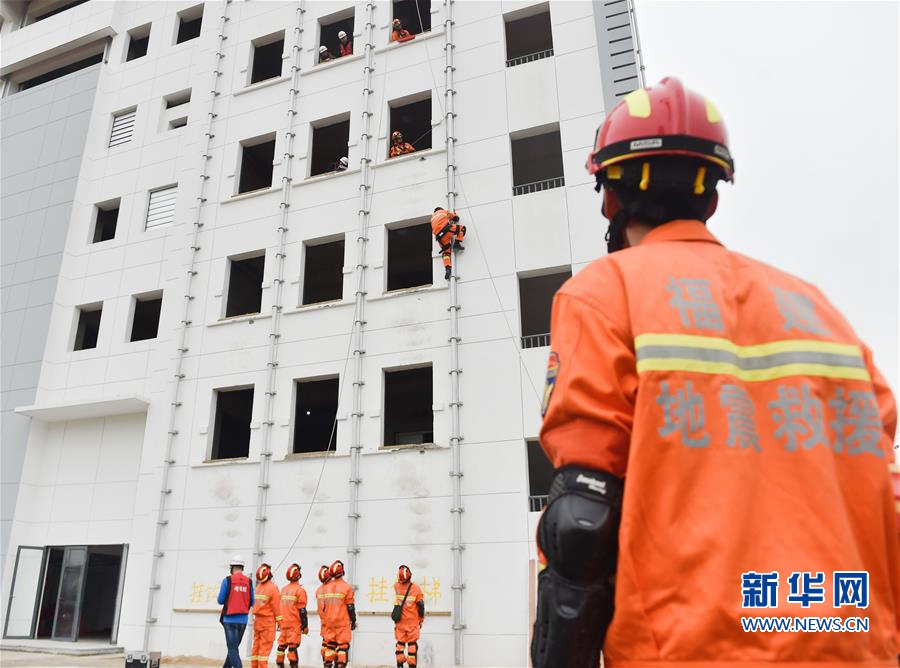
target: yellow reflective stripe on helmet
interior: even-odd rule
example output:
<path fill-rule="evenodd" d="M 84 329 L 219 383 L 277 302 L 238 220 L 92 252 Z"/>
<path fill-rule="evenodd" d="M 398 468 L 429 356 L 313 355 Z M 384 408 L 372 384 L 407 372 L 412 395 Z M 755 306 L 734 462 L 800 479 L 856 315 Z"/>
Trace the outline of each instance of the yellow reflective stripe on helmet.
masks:
<path fill-rule="evenodd" d="M 638 372 L 659 371 L 679 371 L 732 376 L 747 382 L 765 381 L 791 376 L 812 376 L 870 381 L 870 377 L 859 346 L 811 340 L 787 340 L 744 346 L 723 338 L 678 334 L 642 334 L 635 339 Z"/>
<path fill-rule="evenodd" d="M 713 103 L 708 99 L 704 98 L 705 100 L 705 104 L 707 120 L 711 123 L 718 123 L 722 121 L 720 113 Z"/>
<path fill-rule="evenodd" d="M 636 89 L 623 98 L 626 104 L 630 117 L 649 118 L 651 111 L 651 105 L 648 92 L 644 89 Z"/>

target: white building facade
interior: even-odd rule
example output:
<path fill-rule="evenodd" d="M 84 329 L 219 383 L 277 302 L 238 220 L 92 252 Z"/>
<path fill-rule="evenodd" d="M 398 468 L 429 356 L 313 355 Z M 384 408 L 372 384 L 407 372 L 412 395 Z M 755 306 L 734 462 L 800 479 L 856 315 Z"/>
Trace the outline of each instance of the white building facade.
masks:
<path fill-rule="evenodd" d="M 318 565 L 344 560 L 360 617 L 350 656 L 356 665 L 393 663 L 391 610 L 397 566 L 408 563 L 425 594 L 428 613 L 419 650 L 419 665 L 526 666 L 536 570 L 533 536 L 550 465 L 536 458 L 551 296 L 562 281 L 604 252 L 600 203 L 583 165 L 605 110 L 640 83 L 633 17 L 629 0 L 525 2 L 409 0 L 367 2 L 35 2 L 3 5 L 3 404 L 3 630 L 7 639 L 105 640 L 126 648 L 218 657 L 225 653 L 215 596 L 231 555 L 273 565 L 280 586 L 288 565 L 298 562 L 312 598 Z M 448 282 L 428 221 L 435 207 L 456 208 L 468 233 Z M 300 663 L 318 664 L 318 618 L 313 614 Z M 416 151 L 389 159 L 390 134 L 397 129 Z M 397 16 L 415 38 L 392 44 L 391 20 Z M 349 34 L 353 53 L 339 57 L 338 28 Z M 320 63 L 322 44 L 336 57 Z"/>

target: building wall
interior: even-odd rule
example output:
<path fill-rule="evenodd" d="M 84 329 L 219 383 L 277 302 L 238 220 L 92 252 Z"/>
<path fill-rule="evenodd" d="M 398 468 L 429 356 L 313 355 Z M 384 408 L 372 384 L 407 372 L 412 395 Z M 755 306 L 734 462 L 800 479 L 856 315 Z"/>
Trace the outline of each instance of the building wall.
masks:
<path fill-rule="evenodd" d="M 2 412 L 0 419 L 1 462 L 0 467 L 0 560 L 5 563 L 9 536 L 15 511 L 31 418 L 15 414 L 13 408 L 32 404 L 36 394 L 52 308 L 60 277 L 60 267 L 72 212 L 77 178 L 81 169 L 84 140 L 90 122 L 100 66 L 95 66 L 36 88 L 5 98 L 0 103 L 3 148 L 0 159 L 3 223 L 0 227 L 2 266 L 0 305 L 2 365 L 0 369 Z"/>
<path fill-rule="evenodd" d="M 313 593 L 317 566 L 347 556 L 353 368 L 349 338 L 353 323 L 361 156 L 364 4 L 354 3 L 356 56 L 315 67 L 319 19 L 351 6 L 351 2 L 305 2 L 294 154 L 285 156 L 289 104 L 291 41 L 298 3 L 230 3 L 221 60 L 215 54 L 223 2 L 206 3 L 200 38 L 173 46 L 177 12 L 193 6 L 185 2 L 117 2 L 110 13 L 109 63 L 101 67 L 61 263 L 35 405 L 55 406 L 138 397 L 149 405 L 147 414 L 32 423 L 19 505 L 28 500 L 13 522 L 11 544 L 129 543 L 128 561 L 118 644 L 138 649 L 143 635 L 156 510 L 162 495 L 167 502 L 150 647 L 171 654 L 221 655 L 225 649 L 211 599 L 231 554 L 252 555 L 265 416 L 267 360 L 273 309 L 281 308 L 263 558 L 275 567 L 278 582 L 291 561 L 302 563 L 305 586 Z M 546 348 L 519 350 L 518 274 L 568 265 L 576 271 L 603 252 L 598 201 L 582 165 L 604 110 L 592 2 L 550 2 L 555 56 L 507 69 L 502 15 L 536 3 L 453 2 L 458 209 L 469 230 L 466 251 L 458 257 L 461 347 L 464 653 L 465 664 L 525 666 L 529 631 L 529 560 L 534 558 L 534 517 L 529 511 L 525 439 L 538 436 Z M 406 563 L 427 587 L 429 616 L 420 645 L 420 666 L 453 664 L 451 519 L 449 293 L 436 255 L 433 286 L 386 294 L 386 225 L 425 217 L 446 201 L 444 129 L 444 3 L 432 2 L 432 33 L 389 47 L 390 3 L 376 2 L 372 200 L 367 239 L 365 354 L 363 362 L 359 547 L 355 581 L 361 620 L 352 645 L 355 663 L 390 663 L 393 649 L 389 594 L 398 564 Z M 433 365 L 434 447 L 398 451 L 383 449 L 383 370 L 425 363 Z M 336 453 L 326 457 L 289 455 L 294 380 L 335 374 L 341 377 Z M 564 159 L 565 187 L 513 198 L 509 134 L 558 123 Z M 245 461 L 209 462 L 214 389 L 255 384 L 250 454 Z M 337 235 L 345 237 L 344 298 L 326 306 L 299 306 L 304 242 Z M 431 90 L 433 149 L 387 162 L 389 101 Z M 259 316 L 223 318 L 228 257 L 260 250 L 267 256 Z M 350 112 L 349 171 L 307 179 L 312 122 Z M 236 197 L 240 141 L 276 132 L 273 188 Z M 160 495 L 193 227 L 202 221 L 194 269 L 168 494 Z M 247 87 L 251 40 L 286 29 L 282 78 Z M 133 294 L 164 290 L 158 338 L 133 344 L 127 340 Z M 143 226 L 149 189 L 178 183 L 175 224 L 148 230 Z M 77 305 L 104 301 L 97 349 L 71 352 Z M 283 300 L 274 304 L 284 160 L 292 160 Z M 94 203 L 122 198 L 116 239 L 89 245 Z M 192 91 L 187 127 L 165 131 L 162 97 L 189 87 Z M 135 138 L 124 145 L 108 148 L 112 113 L 137 107 Z M 148 56 L 124 63 L 127 29 L 153 22 Z M 214 79 L 217 89 L 210 156 L 203 158 Z M 301 661 L 316 661 L 315 641 L 305 642 Z M 205 202 L 198 202 L 202 169 L 206 173 Z M 68 11 L 94 16 L 91 2 Z M 105 463 L 107 446 L 115 451 L 116 463 Z M 79 466 L 68 467 L 62 457 L 76 457 Z"/>

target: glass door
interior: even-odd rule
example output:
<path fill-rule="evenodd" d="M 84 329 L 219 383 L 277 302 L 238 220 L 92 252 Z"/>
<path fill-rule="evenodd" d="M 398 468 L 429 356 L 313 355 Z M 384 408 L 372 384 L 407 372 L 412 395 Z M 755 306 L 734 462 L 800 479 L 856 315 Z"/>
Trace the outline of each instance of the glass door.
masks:
<path fill-rule="evenodd" d="M 85 579 L 85 572 L 87 561 L 87 547 L 66 547 L 64 554 L 52 635 L 52 640 L 63 640 L 74 641 L 78 638 L 79 624 L 81 616 L 81 605 Z"/>
<path fill-rule="evenodd" d="M 4 632 L 4 637 L 11 638 L 33 638 L 34 632 L 36 609 L 41 585 L 44 560 L 44 547 L 20 546 L 17 552 Z"/>

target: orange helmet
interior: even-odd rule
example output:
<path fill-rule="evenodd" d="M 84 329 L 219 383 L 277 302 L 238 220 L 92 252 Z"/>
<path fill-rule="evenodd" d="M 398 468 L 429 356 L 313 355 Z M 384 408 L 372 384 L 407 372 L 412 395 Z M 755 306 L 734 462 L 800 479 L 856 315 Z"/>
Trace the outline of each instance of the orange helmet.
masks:
<path fill-rule="evenodd" d="M 270 565 L 263 563 L 258 568 L 256 572 L 256 580 L 259 582 L 265 582 L 272 578 L 271 568 Z"/>
<path fill-rule="evenodd" d="M 727 145 L 727 131 L 718 110 L 707 98 L 684 87 L 678 78 L 666 77 L 658 85 L 632 91 L 613 109 L 597 132 L 594 147 L 586 166 L 590 174 L 596 174 L 616 164 L 656 155 L 678 155 L 695 157 L 716 165 L 722 169 L 726 180 L 733 180 L 734 163 Z M 615 178 L 613 174 L 607 174 L 607 178 Z"/>
<path fill-rule="evenodd" d="M 403 137 L 401 132 L 399 131 L 393 131 L 391 135 L 391 141 L 396 143 L 397 142 L 403 141 Z"/>
<path fill-rule="evenodd" d="M 345 571 L 343 563 L 339 560 L 336 560 L 331 566 L 329 570 L 330 577 L 335 578 L 339 578 L 345 576 Z"/>
<path fill-rule="evenodd" d="M 318 577 L 319 581 L 323 584 L 327 582 L 330 578 L 330 568 L 326 565 L 321 565 L 318 571 Z"/>
<path fill-rule="evenodd" d="M 411 579 L 411 571 L 409 567 L 405 565 L 401 565 L 398 570 L 398 581 L 403 584 L 409 583 Z"/>
<path fill-rule="evenodd" d="M 298 564 L 294 563 L 287 570 L 286 575 L 286 579 L 291 582 L 295 582 L 299 580 L 301 575 L 301 569 Z"/>

